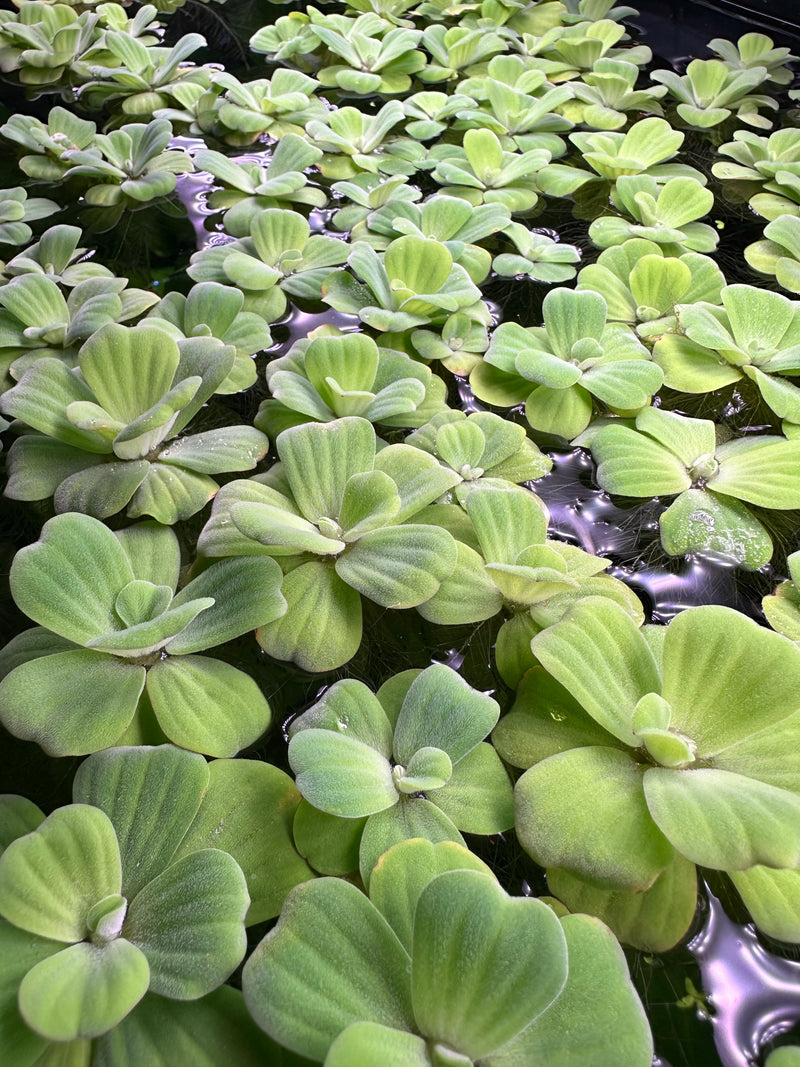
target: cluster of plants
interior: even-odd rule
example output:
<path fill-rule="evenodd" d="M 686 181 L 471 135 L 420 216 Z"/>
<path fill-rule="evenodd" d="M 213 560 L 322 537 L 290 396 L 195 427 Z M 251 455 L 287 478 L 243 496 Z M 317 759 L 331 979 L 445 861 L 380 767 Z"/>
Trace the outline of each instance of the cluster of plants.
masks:
<path fill-rule="evenodd" d="M 0 411 L 6 435 L 6 494 L 28 518 L 8 576 L 21 631 L 0 650 L 0 725 L 15 739 L 72 769 L 71 803 L 0 796 L 0 1043 L 10 1067 L 385 1065 L 389 1067 L 649 1067 L 654 1040 L 622 947 L 663 953 L 693 930 L 705 871 L 725 879 L 764 935 L 800 944 L 800 552 L 794 551 L 800 503 L 800 169 L 800 130 L 777 124 L 796 58 L 759 33 L 714 42 L 681 73 L 660 69 L 622 21 L 636 13 L 605 0 L 355 0 L 280 14 L 254 34 L 245 78 L 192 60 L 206 39 L 169 34 L 178 0 L 135 6 L 19 0 L 0 17 L 0 69 L 35 113 L 8 116 L 0 135 L 17 160 L 19 184 L 0 191 Z M 623 507 L 651 506 L 661 562 L 698 557 L 771 578 L 759 622 L 726 605 L 689 606 L 664 626 L 605 555 L 560 534 L 545 502 L 548 473 L 569 448 L 591 457 L 594 483 Z M 184 218 L 181 196 L 200 187 L 205 228 L 191 257 L 143 288 L 104 265 L 95 245 L 151 212 Z M 732 277 L 717 214 L 728 197 L 768 223 Z M 585 222 L 586 241 L 570 245 L 542 226 L 548 212 Z M 479 629 L 491 644 L 490 688 L 464 660 Z M 407 635 L 369 671 L 372 629 Z M 486 858 L 513 845 L 527 887 Z M 794 1062 L 789 1048 L 773 1051 L 769 1065 Z M 687 133 L 706 149 L 687 157 Z"/>

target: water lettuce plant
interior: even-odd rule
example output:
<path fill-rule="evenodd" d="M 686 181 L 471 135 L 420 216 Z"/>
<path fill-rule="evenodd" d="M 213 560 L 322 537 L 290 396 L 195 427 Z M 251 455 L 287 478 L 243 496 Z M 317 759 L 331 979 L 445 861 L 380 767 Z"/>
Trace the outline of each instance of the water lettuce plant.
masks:
<path fill-rule="evenodd" d="M 62 161 L 71 164 L 63 177 L 79 177 L 90 180 L 84 196 L 86 204 L 108 207 L 144 202 L 169 195 L 175 189 L 177 175 L 193 171 L 192 161 L 183 149 L 167 149 L 173 135 L 171 124 L 165 119 L 155 119 L 148 123 L 126 124 L 106 135 L 96 134 L 89 146 L 83 149 L 70 149 L 62 155 Z"/>
<path fill-rule="evenodd" d="M 59 210 L 59 204 L 45 198 L 29 198 L 26 190 L 21 187 L 0 190 L 0 244 L 15 245 L 23 245 L 31 239 L 33 231 L 27 223 L 49 216 Z"/>
<path fill-rule="evenodd" d="M 464 134 L 463 146 L 443 144 L 431 150 L 430 157 L 437 162 L 431 176 L 442 186 L 442 194 L 461 198 L 474 206 L 486 203 L 503 204 L 513 213 L 529 211 L 537 204 L 541 187 L 537 184 L 539 174 L 549 163 L 552 154 L 547 150 L 536 148 L 521 153 L 504 151 L 495 133 L 488 129 L 471 129 Z"/>
<path fill-rule="evenodd" d="M 281 589 L 289 607 L 284 618 L 260 627 L 256 635 L 262 648 L 277 659 L 291 660 L 310 672 L 338 669 L 355 654 L 362 640 L 362 595 L 384 607 L 408 608 L 428 600 L 456 565 L 456 544 L 445 529 L 412 521 L 417 513 L 460 480 L 421 450 L 400 443 L 380 449 L 372 424 L 362 417 L 351 416 L 324 423 L 309 423 L 284 430 L 275 442 L 281 463 L 261 478 L 229 482 L 216 497 L 212 513 L 198 540 L 198 552 L 208 557 L 273 556 L 284 564 L 285 575 Z"/>
<path fill-rule="evenodd" d="M 762 609 L 769 625 L 778 632 L 796 642 L 800 639 L 800 552 L 793 552 L 787 558 L 788 580 L 782 582 L 775 588 L 775 592 L 762 598 Z"/>
<path fill-rule="evenodd" d="M 630 1067 L 645 1067 L 651 1056 L 651 1037 L 620 950 L 605 928 L 584 915 L 559 918 L 542 901 L 509 897 L 490 874 L 458 845 L 409 841 L 388 852 L 370 879 L 370 897 L 344 881 L 325 877 L 294 889 L 276 927 L 260 944 L 245 966 L 243 984 L 246 1001 L 257 1023 L 283 1045 L 328 1067 L 375 1061 L 405 1067 L 429 1067 L 441 1063 L 503 1067 L 549 1061 L 556 1048 L 565 1067 L 599 1065 L 609 1055 L 622 1053 Z M 602 1023 L 597 999 L 589 992 L 599 981 L 604 989 Z M 570 1028 L 569 1050 L 564 1048 L 563 1030 Z"/>
<path fill-rule="evenodd" d="M 800 665 L 797 646 L 729 608 L 711 605 L 684 610 L 660 633 L 640 629 L 625 611 L 611 601 L 589 598 L 532 640 L 533 654 L 548 674 L 525 694 L 495 732 L 494 741 L 505 760 L 529 768 L 516 785 L 516 830 L 525 849 L 550 872 L 550 889 L 570 906 L 603 916 L 623 939 L 646 948 L 667 948 L 683 935 L 694 914 L 694 865 L 725 871 L 744 871 L 757 865 L 794 870 L 800 857 L 798 797 L 792 771 Z M 717 669 L 722 654 L 726 670 Z"/>
<path fill-rule="evenodd" d="M 411 202 L 411 198 L 397 198 L 377 207 L 366 219 L 352 239 L 366 239 L 375 248 L 385 250 L 394 238 L 404 234 L 437 241 L 446 247 L 455 262 L 465 269 L 476 286 L 485 280 L 492 264 L 491 254 L 478 244 L 499 231 L 507 232 L 511 224 L 509 209 L 504 205 L 492 203 L 472 205 L 462 198 L 443 194 L 436 194 L 421 203 Z"/>
<path fill-rule="evenodd" d="M 770 77 L 766 67 L 756 66 L 735 70 L 722 61 L 715 59 L 704 60 L 694 59 L 688 65 L 684 76 L 668 70 L 655 70 L 650 77 L 668 88 L 671 95 L 679 101 L 676 108 L 678 116 L 688 125 L 706 129 L 720 124 L 734 114 L 741 121 L 758 128 L 769 129 L 773 121 L 760 113 L 760 109 L 778 110 L 778 102 L 766 94 L 754 94 L 753 90 L 762 85 Z"/>
<path fill-rule="evenodd" d="M 662 371 L 650 358 L 650 354 L 627 326 L 607 322 L 606 302 L 599 293 L 558 288 L 548 293 L 542 304 L 543 327 L 524 328 L 513 322 L 502 323 L 494 332 L 483 362 L 473 370 L 469 380 L 478 397 L 501 407 L 524 400 L 526 419 L 534 429 L 572 439 L 588 427 L 597 401 L 616 412 L 635 411 L 647 405 L 664 380 Z"/>
<path fill-rule="evenodd" d="M 394 843 L 412 837 L 463 842 L 460 831 L 476 834 L 493 834 L 510 829 L 514 822 L 511 780 L 495 751 L 485 740 L 500 715 L 499 705 L 489 696 L 472 689 L 456 672 L 439 663 L 424 669 L 407 671 L 388 679 L 375 695 L 365 684 L 350 678 L 334 683 L 314 705 L 290 723 L 288 756 L 298 789 L 308 805 L 299 810 L 295 825 L 295 842 L 314 867 L 321 852 L 347 870 L 349 855 L 367 884 L 378 858 Z M 354 828 L 342 827 L 342 820 L 355 823 Z"/>
<path fill-rule="evenodd" d="M 194 337 L 212 337 L 235 349 L 234 362 L 228 374 L 213 390 L 218 394 L 238 392 L 251 386 L 256 381 L 256 369 L 252 357 L 272 345 L 270 328 L 262 317 L 243 309 L 245 298 L 240 288 L 207 281 L 195 284 L 186 295 L 175 291 L 169 293 L 147 314 L 146 323 L 162 329 L 177 342 Z"/>
<path fill-rule="evenodd" d="M 333 268 L 346 261 L 349 249 L 345 243 L 334 237 L 312 234 L 309 222 L 301 214 L 281 208 L 271 208 L 260 211 L 251 218 L 248 236 L 233 242 L 206 247 L 193 255 L 187 272 L 194 281 L 211 281 L 238 287 L 245 295 L 244 310 L 256 313 L 268 323 L 281 317 L 286 308 L 286 292 L 295 297 L 320 300 L 322 284 Z"/>
<path fill-rule="evenodd" d="M 674 129 L 665 120 L 657 117 L 649 117 L 636 122 L 625 133 L 609 132 L 579 132 L 570 134 L 569 139 L 580 150 L 582 157 L 595 173 L 558 163 L 550 164 L 539 177 L 539 187 L 544 193 L 555 196 L 569 195 L 586 183 L 601 178 L 611 182 L 624 175 L 647 175 L 662 183 L 672 177 L 685 175 L 706 184 L 703 173 L 683 163 L 670 162 L 683 143 L 684 133 Z"/>
<path fill-rule="evenodd" d="M 679 256 L 688 251 L 710 253 L 716 249 L 720 234 L 711 226 L 698 221 L 711 211 L 714 201 L 712 192 L 690 177 L 672 177 L 661 186 L 649 175 L 625 175 L 618 177 L 611 195 L 612 204 L 621 212 L 621 216 L 605 215 L 593 221 L 589 229 L 589 237 L 600 249 L 620 244 L 631 238 L 643 238 L 664 247 L 669 254 Z"/>
<path fill-rule="evenodd" d="M 9 140 L 20 145 L 29 153 L 19 158 L 19 167 L 27 176 L 40 180 L 59 180 L 71 165 L 70 161 L 63 159 L 64 153 L 71 150 L 82 150 L 89 147 L 96 135 L 96 124 L 90 120 L 82 119 L 60 106 L 54 106 L 48 113 L 46 123 L 33 116 L 17 114 L 10 116 L 8 120 L 0 129 L 0 133 Z"/>
<path fill-rule="evenodd" d="M 577 290 L 589 289 L 599 293 L 605 299 L 609 321 L 627 323 L 635 327 L 640 337 L 657 339 L 665 333 L 677 331 L 677 306 L 701 302 L 718 304 L 726 280 L 714 260 L 697 252 L 686 252 L 676 257 L 669 254 L 669 248 L 636 236 L 604 250 L 595 262 L 583 268 L 578 275 Z"/>
<path fill-rule="evenodd" d="M 365 242 L 355 242 L 346 261 L 361 281 L 345 270 L 330 273 L 322 284 L 322 299 L 338 311 L 357 315 L 362 322 L 378 331 L 393 332 L 430 324 L 442 324 L 453 312 L 462 312 L 475 321 L 488 324 L 489 314 L 480 292 L 463 266 L 455 262 L 449 250 L 442 242 L 409 234 L 391 241 L 382 257 Z"/>
<path fill-rule="evenodd" d="M 492 261 L 492 270 L 501 277 L 528 277 L 534 281 L 549 283 L 563 282 L 575 277 L 581 253 L 577 246 L 561 242 L 546 234 L 530 229 L 522 223 L 511 222 L 504 229 L 504 236 L 510 240 L 515 248 L 514 252 L 505 252 L 495 256 Z"/>
<path fill-rule="evenodd" d="M 777 293 L 747 285 L 724 286 L 720 294 L 721 306 L 700 301 L 679 307 L 680 333 L 664 336 L 654 348 L 654 358 L 664 370 L 665 385 L 685 393 L 706 392 L 748 378 L 755 384 L 766 404 L 781 418 L 795 424 L 800 423 L 800 391 L 787 377 L 800 371 L 800 305 Z"/>
<path fill-rule="evenodd" d="M 168 849 L 163 866 L 150 862 L 147 877 L 133 889 L 129 871 L 123 874 L 118 831 L 103 811 L 91 805 L 75 804 L 58 809 L 30 833 L 9 844 L 0 859 L 0 912 L 6 950 L 18 956 L 26 949 L 27 960 L 16 959 L 19 1010 L 18 1041 L 39 1052 L 50 1042 L 63 1043 L 101 1036 L 122 1021 L 149 990 L 176 999 L 196 999 L 220 986 L 245 954 L 246 942 L 243 921 L 248 902 L 244 876 L 233 858 L 221 850 L 199 850 L 170 865 Z M 165 923 L 165 917 L 192 901 L 192 922 Z M 121 826 L 121 834 L 135 832 L 137 826 Z"/>
<path fill-rule="evenodd" d="M 450 409 L 437 414 L 423 426 L 407 436 L 406 442 L 437 457 L 439 462 L 455 471 L 463 481 L 452 490 L 459 500 L 463 500 L 474 485 L 484 478 L 519 483 L 531 481 L 541 477 L 551 469 L 552 461 L 527 436 L 522 426 L 509 422 L 498 415 L 487 411 L 474 412 L 468 415 L 462 411 Z"/>
<path fill-rule="evenodd" d="M 411 76 L 423 71 L 427 58 L 417 47 L 422 36 L 421 30 L 391 25 L 376 13 L 368 11 L 354 19 L 346 19 L 338 15 L 324 15 L 311 6 L 308 10 L 312 32 L 324 45 L 335 61 L 323 63 L 315 73 L 322 86 L 335 87 L 359 94 L 379 93 L 383 95 L 405 92 L 411 87 Z"/>
<path fill-rule="evenodd" d="M 781 214 L 768 223 L 764 230 L 764 239 L 748 246 L 743 254 L 750 266 L 761 273 L 774 275 L 779 285 L 784 289 L 794 293 L 800 293 L 800 216 L 791 214 Z"/>
<path fill-rule="evenodd" d="M 231 798 L 277 802 L 293 788 L 288 777 L 262 763 L 223 760 L 208 764 L 200 757 L 170 746 L 154 748 L 117 748 L 87 759 L 79 770 L 73 786 L 74 803 L 57 809 L 48 817 L 23 797 L 4 796 L 0 802 L 7 831 L 0 866 L 0 936 L 4 952 L 3 1035 L 9 1067 L 22 1067 L 38 1055 L 72 1057 L 73 1062 L 87 1062 L 90 1045 L 102 1062 L 134 1063 L 150 1025 L 151 1063 L 169 1062 L 161 1056 L 181 1052 L 181 1023 L 202 1034 L 212 1051 L 191 1062 L 214 1063 L 215 1030 L 229 1030 L 236 1019 L 241 1035 L 229 1034 L 229 1053 L 250 1067 L 246 1046 L 254 1041 L 232 989 L 211 996 L 245 953 L 244 921 L 250 895 L 247 922 L 278 908 L 289 887 L 310 876 L 274 817 L 261 827 L 241 811 L 232 817 Z M 276 859 L 270 886 L 257 876 L 245 880 L 244 871 L 256 872 L 258 848 L 270 848 Z"/>
<path fill-rule="evenodd" d="M 322 157 L 322 152 L 301 137 L 290 133 L 281 138 L 263 165 L 252 162 L 237 163 L 218 152 L 202 149 L 194 154 L 195 168 L 209 172 L 223 188 L 210 194 L 207 200 L 208 206 L 215 210 L 224 208 L 223 223 L 226 232 L 235 237 L 245 237 L 250 234 L 253 218 L 264 209 L 300 204 L 323 208 L 327 202 L 327 197 L 323 190 L 308 183 L 307 170 Z"/>
<path fill-rule="evenodd" d="M 669 555 L 682 555 L 688 552 L 709 552 L 726 557 L 753 571 L 770 560 L 773 548 L 768 531 L 746 504 L 763 508 L 792 509 L 800 507 L 800 481 L 797 477 L 800 441 L 762 434 L 718 442 L 713 421 L 693 419 L 662 409 L 644 408 L 636 418 L 635 425 L 609 424 L 591 430 L 589 445 L 597 464 L 597 482 L 610 493 L 633 497 L 677 497 L 658 517 L 662 546 Z"/>
<path fill-rule="evenodd" d="M 596 59 L 591 70 L 583 74 L 580 80 L 572 81 L 570 86 L 572 97 L 562 105 L 561 112 L 572 121 L 599 130 L 618 130 L 626 124 L 629 112 L 644 113 L 662 117 L 663 112 L 660 100 L 667 92 L 666 86 L 650 86 L 638 90 L 634 88 L 639 75 L 639 67 L 621 57 Z"/>
<path fill-rule="evenodd" d="M 800 131 L 793 128 L 783 128 L 765 137 L 746 130 L 736 130 L 732 141 L 719 147 L 718 153 L 735 161 L 721 160 L 713 164 L 712 173 L 723 181 L 746 182 L 748 191 L 752 188 L 757 190 L 749 199 L 750 206 L 759 214 L 771 221 L 782 214 L 800 215 Z"/>
<path fill-rule="evenodd" d="M 65 368 L 74 366 L 85 341 L 105 326 L 125 322 L 137 317 L 158 302 L 158 297 L 152 292 L 127 287 L 127 279 L 95 273 L 75 284 L 65 298 L 54 276 L 36 272 L 27 272 L 0 287 L 0 368 L 4 374 L 19 379 L 34 362 L 46 357 L 59 361 Z M 5 387 L 11 384 L 6 376 Z"/>
<path fill-rule="evenodd" d="M 236 350 L 213 337 L 201 336 L 175 341 L 163 329 L 147 324 L 129 328 L 112 324 L 97 330 L 81 348 L 75 371 L 59 360 L 42 354 L 1 401 L 2 409 L 37 432 L 22 434 L 9 453 L 11 475 L 6 492 L 15 499 L 38 500 L 54 495 L 56 511 L 78 511 L 104 519 L 126 508 L 129 517 L 148 515 L 167 525 L 197 513 L 219 489 L 211 474 L 252 469 L 267 450 L 268 439 L 253 427 L 223 426 L 193 435 L 179 436 L 214 391 L 231 374 Z"/>
<path fill-rule="evenodd" d="M 532 663 L 529 644 L 534 634 L 558 620 L 576 601 L 588 596 L 606 596 L 615 600 L 637 621 L 643 620 L 641 605 L 634 592 L 617 579 L 602 573 L 610 563 L 575 546 L 547 536 L 549 513 L 540 499 L 527 489 L 491 478 L 465 480 L 456 490 L 469 522 L 465 525 L 461 516 L 439 511 L 438 518 L 457 538 L 458 562 L 452 574 L 444 580 L 435 595 L 417 609 L 424 618 L 441 625 L 473 623 L 488 619 L 502 611 L 505 618 L 497 633 L 496 658 L 499 674 L 512 685 Z M 462 447 L 469 437 L 462 433 Z M 466 425 L 456 423 L 456 431 Z"/>
<path fill-rule="evenodd" d="M 28 245 L 25 249 L 3 264 L 0 278 L 4 281 L 25 274 L 34 274 L 47 277 L 65 288 L 71 288 L 88 278 L 113 276 L 110 270 L 90 258 L 87 248 L 78 247 L 83 234 L 79 226 L 57 225 L 46 230 L 39 240 Z"/>
<path fill-rule="evenodd" d="M 396 100 L 386 102 L 374 115 L 362 112 L 353 107 L 341 107 L 307 123 L 307 135 L 324 154 L 319 164 L 322 175 L 337 180 L 348 179 L 361 172 L 392 174 L 411 174 L 415 170 L 401 158 L 388 152 L 386 143 L 392 130 L 404 117 L 402 105 Z"/>
<path fill-rule="evenodd" d="M 243 83 L 225 70 L 213 76 L 213 90 L 208 105 L 200 116 L 200 125 L 209 132 L 219 131 L 229 143 L 243 146 L 253 143 L 263 133 L 277 138 L 287 133 L 302 134 L 307 123 L 326 115 L 325 105 L 315 94 L 318 82 L 299 71 L 278 68 L 270 78 L 253 80 Z"/>
<path fill-rule="evenodd" d="M 0 653 L 3 679 L 0 683 L 0 720 L 14 735 L 38 742 L 51 755 L 90 753 L 120 743 L 155 737 L 216 756 L 231 756 L 263 734 L 270 722 L 270 706 L 251 677 L 223 661 L 196 655 L 281 616 L 287 607 L 280 592 L 281 570 L 272 559 L 219 561 L 178 590 L 181 561 L 178 540 L 170 528 L 149 522 L 112 533 L 104 524 L 89 516 L 70 512 L 47 521 L 39 540 L 18 552 L 12 565 L 11 588 L 17 606 L 39 626 L 13 639 Z"/>
<path fill-rule="evenodd" d="M 272 399 L 263 400 L 254 424 L 273 437 L 289 426 L 308 421 L 329 422 L 348 415 L 356 415 L 387 426 L 419 426 L 447 408 L 445 383 L 426 366 L 393 349 L 378 347 L 373 339 L 362 333 L 340 333 L 331 331 L 297 342 L 286 356 L 270 361 L 265 371 Z"/>

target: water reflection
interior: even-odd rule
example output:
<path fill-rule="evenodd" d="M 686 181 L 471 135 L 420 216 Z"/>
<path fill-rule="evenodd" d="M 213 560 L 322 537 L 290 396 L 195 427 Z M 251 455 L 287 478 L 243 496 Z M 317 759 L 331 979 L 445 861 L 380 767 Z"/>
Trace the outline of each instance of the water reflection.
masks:
<path fill-rule="evenodd" d="M 752 925 L 737 925 L 726 915 L 718 899 L 708 892 L 709 907 L 705 926 L 686 946 L 696 959 L 701 971 L 703 990 L 713 1010 L 712 1022 L 716 1047 L 723 1067 L 753 1067 L 769 1044 L 800 1022 L 800 962 L 771 955 L 760 942 Z"/>

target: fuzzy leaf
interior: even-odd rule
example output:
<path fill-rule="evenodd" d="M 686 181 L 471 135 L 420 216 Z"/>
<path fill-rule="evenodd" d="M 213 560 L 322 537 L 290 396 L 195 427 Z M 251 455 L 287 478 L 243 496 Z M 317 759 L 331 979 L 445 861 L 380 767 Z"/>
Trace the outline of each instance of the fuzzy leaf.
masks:
<path fill-rule="evenodd" d="M 144 887 L 130 904 L 122 935 L 141 950 L 150 965 L 150 991 L 180 1001 L 196 999 L 221 985 L 243 958 L 246 947 L 244 918 L 249 902 L 245 879 L 238 865 L 230 855 L 216 849 L 205 849 L 179 858 Z"/>
<path fill-rule="evenodd" d="M 442 873 L 422 890 L 415 910 L 412 958 L 412 991 L 416 1021 L 426 1036 L 477 1060 L 503 1045 L 547 1008 L 561 992 L 567 978 L 567 946 L 557 917 L 541 900 L 509 898 L 493 878 L 479 872 L 459 870 Z"/>
<path fill-rule="evenodd" d="M 0 913 L 15 925 L 39 936 L 67 943 L 80 941 L 88 935 L 87 916 L 91 907 L 106 896 L 119 893 L 121 884 L 120 854 L 112 824 L 103 812 L 85 805 L 71 805 L 58 809 L 33 832 L 12 842 L 0 857 Z"/>
<path fill-rule="evenodd" d="M 28 972 L 20 985 L 19 996 L 20 1012 L 29 1026 L 49 1040 L 63 1042 L 99 1036 L 118 1024 L 143 997 L 148 988 L 149 972 L 147 959 L 137 948 L 121 937 L 101 947 L 84 942 L 73 945 L 39 963 Z"/>
<path fill-rule="evenodd" d="M 336 1037 L 353 1022 L 374 1021 L 406 1032 L 415 1028 L 411 1004 L 408 954 L 379 912 L 356 887 L 340 880 L 324 878 L 296 887 L 288 896 L 277 926 L 263 940 L 245 965 L 243 980 L 244 998 L 256 1022 L 281 1044 L 313 1060 L 322 1061 Z"/>
<path fill-rule="evenodd" d="M 147 678 L 147 692 L 160 726 L 169 739 L 182 747 L 219 757 L 232 756 L 256 740 L 268 727 L 271 714 L 269 705 L 255 681 L 247 674 L 222 661 L 193 655 L 163 659 L 150 668 Z"/>

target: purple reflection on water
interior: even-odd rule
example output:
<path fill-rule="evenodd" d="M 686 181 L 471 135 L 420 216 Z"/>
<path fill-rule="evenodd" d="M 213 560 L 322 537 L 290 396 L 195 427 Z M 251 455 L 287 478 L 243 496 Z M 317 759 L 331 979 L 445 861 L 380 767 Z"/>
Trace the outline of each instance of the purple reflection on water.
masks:
<path fill-rule="evenodd" d="M 703 991 L 712 1006 L 715 1044 L 723 1067 L 753 1067 L 766 1045 L 800 1021 L 800 963 L 770 955 L 759 941 L 752 925 L 742 926 L 730 920 L 717 899 L 710 892 L 708 918 L 701 932 L 690 941 L 687 947 L 695 957 L 701 971 Z"/>

